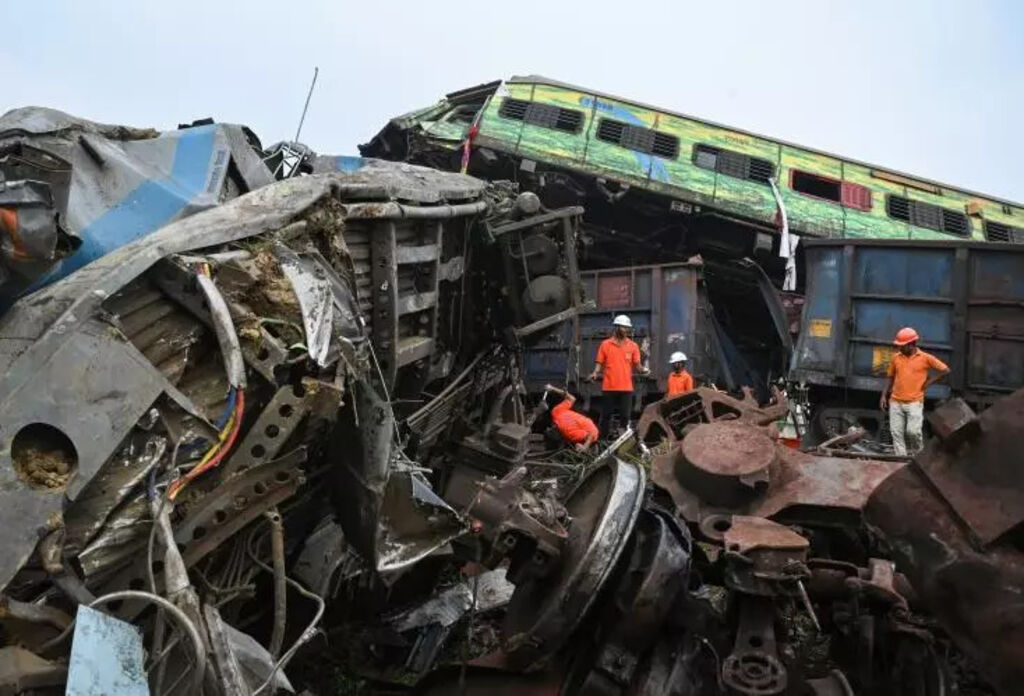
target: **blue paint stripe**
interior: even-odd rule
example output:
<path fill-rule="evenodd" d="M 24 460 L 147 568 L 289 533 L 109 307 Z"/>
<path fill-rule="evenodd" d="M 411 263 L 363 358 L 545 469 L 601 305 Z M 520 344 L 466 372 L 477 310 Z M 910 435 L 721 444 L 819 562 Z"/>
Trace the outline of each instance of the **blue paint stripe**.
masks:
<path fill-rule="evenodd" d="M 122 246 L 151 233 L 173 220 L 200 193 L 204 191 L 212 157 L 217 125 L 208 125 L 189 129 L 175 133 L 176 145 L 171 175 L 166 178 L 145 180 L 114 206 L 88 225 L 81 233 L 82 244 L 74 254 L 64 259 L 48 272 L 39 278 L 22 294 L 27 294 L 63 278 L 94 260 Z"/>
<path fill-rule="evenodd" d="M 643 128 L 649 128 L 641 119 L 632 112 L 621 106 L 587 96 L 580 97 L 580 105 L 586 108 L 593 108 L 623 122 Z M 631 150 L 632 153 L 641 169 L 655 179 L 665 182 L 669 182 L 668 172 L 663 162 L 658 157 Z"/>
<path fill-rule="evenodd" d="M 356 171 L 364 167 L 366 163 L 364 158 L 356 156 L 343 156 L 345 155 L 335 157 L 335 167 L 338 172 L 351 172 Z"/>

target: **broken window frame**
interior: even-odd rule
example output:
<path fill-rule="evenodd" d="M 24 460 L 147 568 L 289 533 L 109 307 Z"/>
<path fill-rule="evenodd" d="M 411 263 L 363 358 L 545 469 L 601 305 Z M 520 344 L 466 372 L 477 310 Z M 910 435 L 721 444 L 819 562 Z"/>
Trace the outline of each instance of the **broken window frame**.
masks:
<path fill-rule="evenodd" d="M 696 143 L 693 148 L 692 162 L 695 166 L 738 179 L 766 184 L 774 177 L 776 168 L 775 163 L 759 157 L 702 143 Z M 713 157 L 714 166 L 708 166 L 707 159 L 702 163 L 702 155 Z M 756 168 L 763 170 L 767 167 L 768 173 L 763 176 L 763 171 L 758 172 Z"/>
<path fill-rule="evenodd" d="M 582 111 L 544 103 L 510 97 L 505 97 L 499 107 L 498 116 L 505 119 L 519 121 L 525 124 L 565 133 L 578 134 L 582 131 L 584 123 L 584 115 Z M 562 123 L 565 127 L 558 125 Z"/>
<path fill-rule="evenodd" d="M 971 227 L 969 219 L 965 213 L 925 202 L 912 199 L 894 194 L 886 194 L 886 213 L 890 218 L 904 222 L 914 226 L 932 230 L 962 238 L 971 238 Z M 962 224 L 953 225 L 954 220 Z"/>
<path fill-rule="evenodd" d="M 872 191 L 868 187 L 839 179 L 822 175 L 804 170 L 796 169 L 791 169 L 789 184 L 791 190 L 801 195 L 837 204 L 849 208 L 867 212 L 872 209 Z M 816 179 L 837 186 L 837 198 L 832 198 L 815 194 L 808 191 L 802 190 L 797 187 L 797 176 Z"/>
<path fill-rule="evenodd" d="M 659 157 L 663 159 L 674 160 L 678 158 L 679 150 L 679 140 L 677 136 L 653 129 L 626 123 L 616 119 L 600 118 L 594 137 L 598 140 L 605 143 L 619 146 L 632 151 Z M 617 133 L 613 135 L 608 131 L 617 129 Z"/>

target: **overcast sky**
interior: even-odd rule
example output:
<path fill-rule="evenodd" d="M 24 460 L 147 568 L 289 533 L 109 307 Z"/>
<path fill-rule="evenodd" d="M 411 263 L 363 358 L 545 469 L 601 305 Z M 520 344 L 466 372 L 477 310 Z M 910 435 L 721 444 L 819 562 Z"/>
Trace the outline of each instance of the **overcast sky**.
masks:
<path fill-rule="evenodd" d="M 314 65 L 321 71 L 301 139 L 321 153 L 354 154 L 391 116 L 432 103 L 448 91 L 515 74 L 540 74 L 991 194 L 1024 202 L 1024 3 L 944 0 L 825 2 L 754 1 L 646 2 L 641 0 L 417 2 L 399 0 L 368 2 L 216 2 L 7 2 L 0 8 L 2 109 L 31 104 L 55 107 L 93 120 L 166 129 L 205 116 L 250 125 L 266 144 L 293 137 Z"/>

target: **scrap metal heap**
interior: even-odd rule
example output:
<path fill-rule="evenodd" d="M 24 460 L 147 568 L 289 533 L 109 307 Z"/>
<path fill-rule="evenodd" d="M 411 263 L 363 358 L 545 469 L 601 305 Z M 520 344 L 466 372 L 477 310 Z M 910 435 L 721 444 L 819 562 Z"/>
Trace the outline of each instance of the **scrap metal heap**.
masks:
<path fill-rule="evenodd" d="M 15 286 L 49 281 L 13 304 L 0 321 L 0 520 L 6 532 L 0 562 L 0 693 L 72 693 L 237 694 L 305 693 L 562 694 L 566 696 L 948 694 L 974 664 L 1007 695 L 1021 679 L 1019 499 L 1024 484 L 1003 458 L 1024 435 L 1024 391 L 977 415 L 950 405 L 935 424 L 942 436 L 915 465 L 845 452 L 840 439 L 809 453 L 784 447 L 774 424 L 789 410 L 781 391 L 766 406 L 705 388 L 649 406 L 637 426 L 595 456 L 580 456 L 546 435 L 546 418 L 522 384 L 522 352 L 540 333 L 578 313 L 583 302 L 576 262 L 580 208 L 548 210 L 513 186 L 414 166 L 319 156 L 293 143 L 262 151 L 236 127 L 222 167 L 234 184 L 200 212 L 178 208 L 167 223 L 123 237 L 84 224 L 76 195 L 46 199 L 54 181 L 30 178 L 50 146 L 87 190 L 103 189 L 74 163 L 92 148 L 112 168 L 123 132 L 68 122 L 63 129 L 24 130 L 0 149 L 9 184 L 18 170 L 27 178 L 13 190 L 36 190 L 45 249 Z M 100 251 L 64 278 L 51 267 L 90 244 Z M 8 268 L 22 252 L 6 248 Z"/>

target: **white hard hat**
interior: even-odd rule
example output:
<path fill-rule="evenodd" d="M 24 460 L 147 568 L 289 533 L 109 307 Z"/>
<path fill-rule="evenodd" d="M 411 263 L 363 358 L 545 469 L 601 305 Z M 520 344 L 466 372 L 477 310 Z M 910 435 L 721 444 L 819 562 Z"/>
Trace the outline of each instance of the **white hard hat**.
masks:
<path fill-rule="evenodd" d="M 632 324 L 629 316 L 624 314 L 620 314 L 614 318 L 613 323 L 614 326 L 620 326 L 628 328 L 632 328 Z"/>
<path fill-rule="evenodd" d="M 675 351 L 677 352 L 672 353 L 669 362 L 672 364 L 679 362 L 685 362 L 687 359 L 686 354 L 680 351 Z"/>

